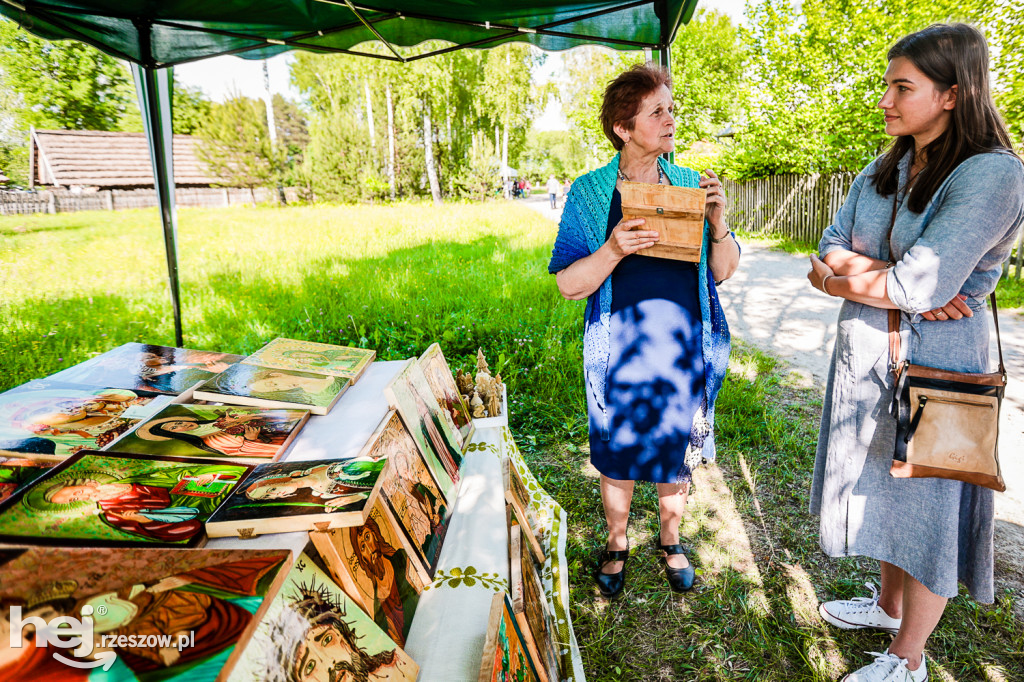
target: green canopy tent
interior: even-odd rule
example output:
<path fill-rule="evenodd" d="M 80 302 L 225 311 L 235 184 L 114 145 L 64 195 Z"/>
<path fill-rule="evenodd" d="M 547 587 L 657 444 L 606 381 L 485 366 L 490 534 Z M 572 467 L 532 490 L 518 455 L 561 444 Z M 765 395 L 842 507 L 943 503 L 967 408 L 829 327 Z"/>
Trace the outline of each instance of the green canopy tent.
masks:
<path fill-rule="evenodd" d="M 691 20 L 698 0 L 521 0 L 512 3 L 483 0 L 225 0 L 218 2 L 126 0 L 0 0 L 0 13 L 45 40 L 78 39 L 131 63 L 150 151 L 165 242 L 176 345 L 183 346 L 176 245 L 176 217 L 171 146 L 172 66 L 226 54 L 259 60 L 293 49 L 354 55 L 405 62 L 466 48 L 489 48 L 510 42 L 525 42 L 551 52 L 591 43 L 624 50 L 649 49 L 655 51 L 661 64 L 668 65 L 668 49 L 680 25 Z M 426 50 L 416 48 L 428 40 L 446 41 L 446 48 Z M 380 55 L 357 48 L 371 41 L 386 48 Z"/>

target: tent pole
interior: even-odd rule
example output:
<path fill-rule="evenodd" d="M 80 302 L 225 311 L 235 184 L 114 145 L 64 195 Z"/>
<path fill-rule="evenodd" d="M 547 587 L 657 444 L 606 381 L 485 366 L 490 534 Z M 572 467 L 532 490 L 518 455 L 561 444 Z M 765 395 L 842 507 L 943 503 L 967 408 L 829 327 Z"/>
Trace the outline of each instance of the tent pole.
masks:
<path fill-rule="evenodd" d="M 131 66 L 136 85 L 140 109 L 150 151 L 155 186 L 164 238 L 169 283 L 175 331 L 175 345 L 183 348 L 183 340 L 177 258 L 176 236 L 177 220 L 176 214 L 172 146 L 172 67 L 159 69 L 148 66 L 142 66 L 133 62 Z"/>
<path fill-rule="evenodd" d="M 663 67 L 671 73 L 671 65 L 670 46 L 662 44 L 652 51 L 653 62 Z M 663 155 L 670 163 L 674 163 L 674 152 L 668 152 Z"/>

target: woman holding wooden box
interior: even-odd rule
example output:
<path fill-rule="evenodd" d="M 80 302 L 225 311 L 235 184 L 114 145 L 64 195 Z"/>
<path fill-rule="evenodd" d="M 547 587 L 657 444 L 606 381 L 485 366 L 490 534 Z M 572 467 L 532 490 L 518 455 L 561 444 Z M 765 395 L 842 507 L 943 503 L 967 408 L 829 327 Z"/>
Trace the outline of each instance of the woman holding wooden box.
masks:
<path fill-rule="evenodd" d="M 888 648 L 871 663 L 843 679 L 853 682 L 876 681 L 917 682 L 927 679 L 924 646 L 961 581 L 977 601 L 993 602 L 993 490 L 971 483 L 941 478 L 895 478 L 891 475 L 898 423 L 889 410 L 897 387 L 895 366 L 906 357 L 918 366 L 951 372 L 987 373 L 989 366 L 989 329 L 984 300 L 995 288 L 1024 217 L 1024 170 L 990 96 L 987 46 L 981 33 L 968 25 L 934 25 L 901 39 L 889 50 L 885 92 L 878 105 L 884 114 L 886 134 L 896 137 L 890 148 L 857 176 L 846 200 L 820 241 L 821 260 L 812 256 L 811 284 L 830 295 L 844 298 L 823 409 L 811 495 L 811 512 L 821 515 L 821 547 L 829 556 L 867 556 L 880 561 L 881 594 L 870 585 L 872 596 L 823 602 L 818 610 L 825 620 L 842 629 L 876 629 L 897 633 Z M 962 442 L 964 423 L 948 420 L 939 425 L 939 437 L 951 443 Z"/>
<path fill-rule="evenodd" d="M 713 430 L 714 404 L 724 376 L 729 353 L 729 333 L 714 285 L 732 276 L 739 262 L 739 249 L 724 220 L 725 198 L 719 179 L 709 170 L 707 179 L 690 169 L 671 165 L 661 155 L 673 151 L 675 126 L 669 73 L 649 63 L 624 71 L 606 88 L 601 113 L 602 127 L 618 154 L 604 167 L 580 177 L 571 185 L 549 267 L 563 296 L 572 300 L 585 299 L 584 366 L 590 430 L 591 461 L 601 475 L 601 494 L 609 530 L 605 549 L 600 553 L 595 578 L 602 595 L 613 597 L 623 590 L 629 549 L 626 530 L 635 480 L 657 483 L 661 526 L 659 544 L 671 588 L 681 592 L 692 587 L 695 572 L 679 542 L 679 529 L 693 466 L 714 456 Z M 705 231 L 699 263 L 638 256 L 639 252 L 658 242 L 658 233 L 643 229 L 644 219 L 622 220 L 621 182 L 625 181 L 707 188 Z"/>

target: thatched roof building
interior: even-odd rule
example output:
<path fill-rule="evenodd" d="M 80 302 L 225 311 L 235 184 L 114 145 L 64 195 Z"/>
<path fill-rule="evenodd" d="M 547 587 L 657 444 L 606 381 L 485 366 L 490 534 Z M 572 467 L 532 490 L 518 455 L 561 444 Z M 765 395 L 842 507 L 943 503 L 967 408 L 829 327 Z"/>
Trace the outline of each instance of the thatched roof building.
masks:
<path fill-rule="evenodd" d="M 56 130 L 31 130 L 31 186 L 41 185 L 55 187 L 93 187 L 103 189 L 134 189 L 154 186 L 152 166 L 145 133 Z M 196 157 L 195 148 L 201 141 L 192 136 L 176 134 L 173 138 L 173 168 L 175 184 L 179 187 L 205 187 L 225 182 L 210 174 L 205 164 Z"/>

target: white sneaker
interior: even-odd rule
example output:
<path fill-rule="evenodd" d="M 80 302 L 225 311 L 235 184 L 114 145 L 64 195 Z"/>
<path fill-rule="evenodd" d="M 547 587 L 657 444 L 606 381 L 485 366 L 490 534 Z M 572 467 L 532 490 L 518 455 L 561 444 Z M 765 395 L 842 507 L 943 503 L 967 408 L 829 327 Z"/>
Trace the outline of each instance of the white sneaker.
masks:
<path fill-rule="evenodd" d="M 824 620 L 842 629 L 857 629 L 872 628 L 885 630 L 895 634 L 899 631 L 902 622 L 902 618 L 890 618 L 878 604 L 878 591 L 872 583 L 865 583 L 872 593 L 872 598 L 859 597 L 847 600 L 836 600 L 823 603 L 819 605 L 819 613 Z"/>
<path fill-rule="evenodd" d="M 845 676 L 841 682 L 924 682 L 928 679 L 925 656 L 922 652 L 922 662 L 916 671 L 912 671 L 907 668 L 908 661 L 886 651 L 886 653 L 866 652 L 876 657 L 873 663 Z"/>

